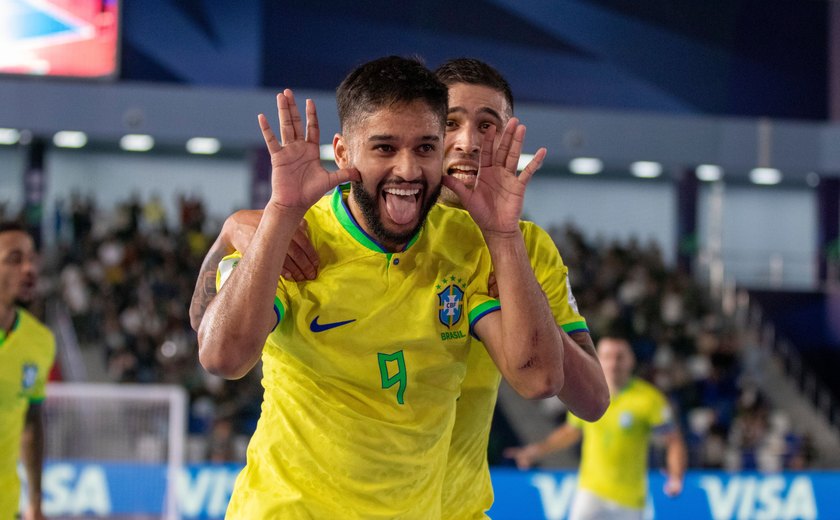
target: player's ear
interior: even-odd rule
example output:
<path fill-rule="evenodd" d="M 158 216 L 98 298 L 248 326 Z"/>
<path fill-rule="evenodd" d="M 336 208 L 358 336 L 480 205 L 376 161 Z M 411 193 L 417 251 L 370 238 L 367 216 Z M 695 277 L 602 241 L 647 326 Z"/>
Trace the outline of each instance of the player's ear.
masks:
<path fill-rule="evenodd" d="M 349 143 L 345 137 L 338 133 L 334 135 L 333 142 L 333 148 L 336 165 L 341 169 L 347 168 L 351 166 Z"/>

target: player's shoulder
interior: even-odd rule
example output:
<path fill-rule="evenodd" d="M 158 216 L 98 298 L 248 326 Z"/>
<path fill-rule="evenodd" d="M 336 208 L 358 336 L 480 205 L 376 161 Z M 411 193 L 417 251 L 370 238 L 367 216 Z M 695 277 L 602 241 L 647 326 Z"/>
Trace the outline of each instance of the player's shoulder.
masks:
<path fill-rule="evenodd" d="M 19 326 L 23 332 L 24 330 L 29 342 L 48 345 L 50 348 L 54 348 L 55 339 L 51 330 L 41 321 L 25 309 L 19 308 L 19 313 L 21 322 Z"/>
<path fill-rule="evenodd" d="M 554 240 L 548 231 L 531 221 L 524 220 L 520 220 L 519 225 L 525 244 L 530 256 L 538 255 L 543 261 L 548 258 L 553 258 L 563 266 L 563 260 Z"/>
<path fill-rule="evenodd" d="M 665 401 L 666 398 L 663 392 L 650 382 L 638 377 L 634 377 L 633 382 L 633 389 L 636 394 L 646 399 L 654 401 Z"/>
<path fill-rule="evenodd" d="M 464 209 L 453 207 L 438 203 L 433 206 L 427 216 L 425 227 L 433 233 L 443 232 L 449 237 L 448 233 L 463 234 L 469 236 L 481 237 L 481 231 L 468 212 Z M 449 243 L 455 243 L 450 240 Z"/>

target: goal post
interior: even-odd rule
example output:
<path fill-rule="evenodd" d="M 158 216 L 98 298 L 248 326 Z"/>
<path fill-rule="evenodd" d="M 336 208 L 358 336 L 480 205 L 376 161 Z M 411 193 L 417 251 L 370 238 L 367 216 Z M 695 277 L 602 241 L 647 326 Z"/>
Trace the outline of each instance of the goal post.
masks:
<path fill-rule="evenodd" d="M 43 479 L 44 506 L 45 513 L 65 518 L 93 515 L 128 519 L 151 518 L 180 519 L 177 490 L 183 466 L 186 434 L 187 398 L 185 390 L 177 385 L 105 384 L 92 383 L 50 383 L 47 388 L 47 398 L 44 403 L 46 464 Z"/>

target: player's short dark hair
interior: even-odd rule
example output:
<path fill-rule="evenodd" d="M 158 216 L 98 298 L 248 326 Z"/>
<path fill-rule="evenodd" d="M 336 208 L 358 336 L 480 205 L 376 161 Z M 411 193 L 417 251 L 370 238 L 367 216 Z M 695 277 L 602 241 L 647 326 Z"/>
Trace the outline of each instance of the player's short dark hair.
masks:
<path fill-rule="evenodd" d="M 19 221 L 0 221 L 0 233 L 8 232 L 13 231 L 18 231 L 23 232 L 28 234 L 30 230 Z"/>
<path fill-rule="evenodd" d="M 439 66 L 434 73 L 448 87 L 456 83 L 463 83 L 484 86 L 502 93 L 507 101 L 512 115 L 514 107 L 513 93 L 509 84 L 499 71 L 488 64 L 478 59 L 461 57 L 448 60 Z"/>
<path fill-rule="evenodd" d="M 448 102 L 448 89 L 419 59 L 396 56 L 388 56 L 363 64 L 352 71 L 342 82 L 337 89 L 337 106 L 342 132 L 357 123 L 366 115 L 386 107 L 418 101 L 424 101 L 434 113 L 439 114 L 441 127 L 445 125 Z"/>

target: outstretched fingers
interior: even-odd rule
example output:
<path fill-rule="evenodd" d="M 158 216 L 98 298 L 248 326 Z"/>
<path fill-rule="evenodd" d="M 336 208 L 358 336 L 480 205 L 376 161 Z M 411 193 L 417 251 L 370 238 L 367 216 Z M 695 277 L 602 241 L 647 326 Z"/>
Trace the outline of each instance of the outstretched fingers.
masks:
<path fill-rule="evenodd" d="M 514 136 L 518 129 L 519 125 L 519 120 L 514 117 L 509 120 L 505 126 L 499 143 L 495 150 L 494 160 L 494 164 L 499 165 L 504 165 L 506 168 L 509 161 L 512 143 Z"/>
<path fill-rule="evenodd" d="M 482 168 L 489 168 L 493 166 L 493 148 L 496 132 L 496 126 L 491 126 L 484 134 L 481 149 L 479 163 L 480 168 L 479 171 L 479 176 Z"/>
<path fill-rule="evenodd" d="M 505 169 L 515 175 L 517 171 L 526 132 L 526 126 L 519 124 L 513 133 L 509 149 L 504 162 Z"/>
<path fill-rule="evenodd" d="M 258 122 L 260 126 L 264 140 L 267 146 L 269 153 L 274 153 L 280 150 L 281 146 L 272 130 L 267 118 L 264 114 L 258 114 Z"/>
<path fill-rule="evenodd" d="M 526 185 L 537 171 L 542 165 L 547 153 L 547 149 L 543 147 L 538 150 L 534 155 L 534 157 L 526 166 L 519 175 L 518 178 L 520 182 Z"/>
<path fill-rule="evenodd" d="M 315 105 L 313 100 L 307 98 L 305 108 L 307 121 L 305 138 L 307 142 L 310 142 L 318 144 L 320 141 L 320 135 L 319 124 Z"/>
<path fill-rule="evenodd" d="M 296 140 L 298 136 L 302 136 L 303 132 L 300 113 L 295 101 L 293 92 L 289 89 L 285 89 L 282 93 L 277 96 L 278 115 L 280 123 L 280 131 L 281 143 L 284 145 Z"/>

